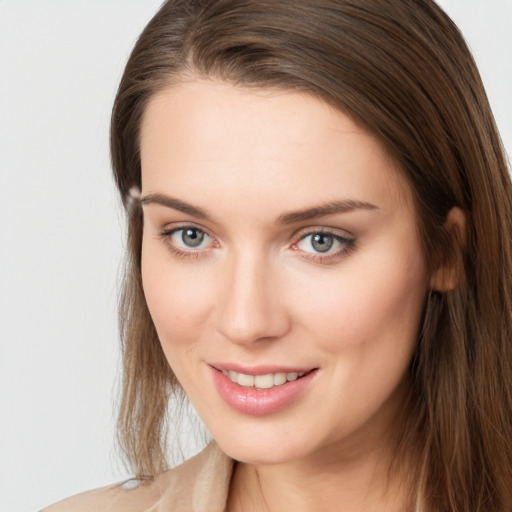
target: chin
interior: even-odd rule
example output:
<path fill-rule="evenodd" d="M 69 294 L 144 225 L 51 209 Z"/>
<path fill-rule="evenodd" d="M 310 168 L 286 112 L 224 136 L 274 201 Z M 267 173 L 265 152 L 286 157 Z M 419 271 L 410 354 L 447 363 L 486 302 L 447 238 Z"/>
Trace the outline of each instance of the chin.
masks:
<path fill-rule="evenodd" d="M 307 456 L 309 452 L 305 442 L 288 435 L 265 435 L 264 433 L 253 435 L 252 434 L 239 436 L 233 435 L 233 431 L 227 431 L 220 435 L 214 438 L 224 452 L 232 458 L 237 461 L 253 465 L 274 465 L 287 463 Z"/>

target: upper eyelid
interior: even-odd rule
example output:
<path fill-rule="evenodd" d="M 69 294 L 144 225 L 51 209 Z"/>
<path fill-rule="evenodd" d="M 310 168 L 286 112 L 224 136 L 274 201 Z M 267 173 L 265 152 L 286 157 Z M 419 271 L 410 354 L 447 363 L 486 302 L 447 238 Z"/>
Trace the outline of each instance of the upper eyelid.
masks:
<path fill-rule="evenodd" d="M 193 227 L 201 230 L 207 233 L 208 229 L 201 225 L 195 222 L 188 221 L 184 221 L 182 222 L 171 222 L 163 224 L 161 228 L 162 231 L 166 231 L 164 230 L 170 231 L 174 230 L 183 229 L 187 227 Z"/>
<path fill-rule="evenodd" d="M 160 234 L 164 235 L 165 234 L 169 234 L 174 233 L 177 231 L 183 230 L 189 228 L 197 229 L 201 231 L 205 234 L 212 239 L 216 239 L 216 237 L 206 228 L 200 225 L 193 222 L 185 222 L 183 223 L 178 223 L 168 224 L 159 229 Z"/>
<path fill-rule="evenodd" d="M 306 236 L 319 233 L 328 234 L 336 237 L 337 236 L 342 238 L 351 240 L 355 239 L 355 235 L 344 229 L 339 228 L 323 227 L 319 226 L 315 227 L 311 225 L 310 227 L 302 228 L 295 233 L 293 237 L 299 240 Z"/>

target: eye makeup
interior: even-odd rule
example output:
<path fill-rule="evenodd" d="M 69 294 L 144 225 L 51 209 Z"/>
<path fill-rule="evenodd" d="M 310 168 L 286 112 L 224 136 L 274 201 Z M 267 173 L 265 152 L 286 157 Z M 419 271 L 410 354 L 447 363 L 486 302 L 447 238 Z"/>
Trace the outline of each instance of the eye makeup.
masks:
<path fill-rule="evenodd" d="M 291 250 L 298 253 L 303 258 L 318 263 L 333 263 L 346 256 L 355 249 L 356 243 L 355 237 L 343 235 L 338 231 L 323 227 L 310 227 L 298 233 L 290 246 Z M 189 258 L 197 259 L 208 256 L 212 249 L 220 247 L 220 243 L 210 234 L 205 229 L 194 224 L 188 223 L 164 229 L 159 233 L 158 238 L 163 241 L 172 254 L 180 259 Z"/>

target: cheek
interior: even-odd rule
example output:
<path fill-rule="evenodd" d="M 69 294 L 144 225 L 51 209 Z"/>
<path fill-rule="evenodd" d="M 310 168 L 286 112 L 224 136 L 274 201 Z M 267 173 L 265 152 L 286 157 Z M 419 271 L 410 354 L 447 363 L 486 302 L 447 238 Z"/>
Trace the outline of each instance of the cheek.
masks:
<path fill-rule="evenodd" d="M 214 294 L 214 286 L 211 280 L 206 280 L 203 274 L 193 262 L 189 265 L 173 261 L 165 249 L 143 243 L 141 268 L 144 293 L 149 310 L 166 355 L 175 347 L 179 348 L 191 345 L 199 338 L 198 332 L 205 327 L 205 321 L 209 316 Z"/>
<path fill-rule="evenodd" d="M 319 360 L 333 384 L 324 398 L 326 414 L 333 415 L 349 430 L 363 424 L 386 404 L 386 410 L 394 414 L 394 405 L 403 389 L 400 385 L 406 374 L 416 345 L 426 289 L 426 278 L 421 264 L 408 260 L 384 262 L 381 258 L 379 262 L 359 268 L 354 267 L 332 274 L 330 281 L 320 282 L 303 297 L 318 297 L 318 300 L 308 301 L 308 308 L 304 303 L 300 313 L 307 328 L 307 339 L 315 340 L 315 348 L 320 350 Z M 335 437 L 341 435 L 337 425 L 332 432 Z"/>
<path fill-rule="evenodd" d="M 417 338 L 426 290 L 426 279 L 424 269 L 419 259 L 404 259 L 389 261 L 369 261 L 364 264 L 345 268 L 333 274 L 327 279 L 311 283 L 303 297 L 315 297 L 314 301 L 304 301 L 298 315 L 308 319 L 307 326 L 311 334 L 316 336 L 325 351 L 332 353 L 350 348 L 362 355 L 366 349 L 375 349 L 382 345 L 382 350 L 387 352 L 391 346 L 394 351 L 404 349 L 409 353 Z"/>

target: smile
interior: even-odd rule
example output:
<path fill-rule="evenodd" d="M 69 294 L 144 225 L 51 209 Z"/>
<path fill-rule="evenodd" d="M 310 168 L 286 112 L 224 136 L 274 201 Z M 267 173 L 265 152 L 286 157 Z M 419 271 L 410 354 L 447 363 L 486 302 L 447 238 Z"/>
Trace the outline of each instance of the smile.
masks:
<path fill-rule="evenodd" d="M 248 415 L 257 416 L 271 414 L 290 406 L 302 396 L 313 384 L 319 372 L 318 368 L 307 369 L 293 368 L 278 368 L 264 367 L 250 369 L 244 373 L 241 368 L 227 368 L 222 365 L 209 365 L 214 386 L 220 396 L 228 406 L 241 413 Z"/>
<path fill-rule="evenodd" d="M 222 373 L 233 382 L 243 387 L 253 387 L 257 389 L 268 389 L 285 384 L 287 382 L 294 381 L 305 375 L 306 372 L 291 372 L 287 373 L 283 372 L 274 373 L 270 373 L 262 375 L 248 375 L 234 371 L 222 370 Z"/>

